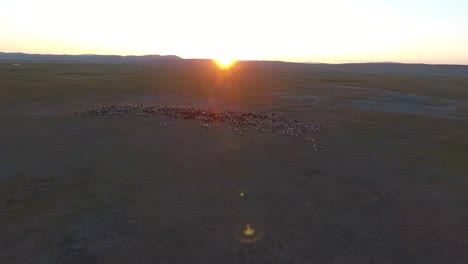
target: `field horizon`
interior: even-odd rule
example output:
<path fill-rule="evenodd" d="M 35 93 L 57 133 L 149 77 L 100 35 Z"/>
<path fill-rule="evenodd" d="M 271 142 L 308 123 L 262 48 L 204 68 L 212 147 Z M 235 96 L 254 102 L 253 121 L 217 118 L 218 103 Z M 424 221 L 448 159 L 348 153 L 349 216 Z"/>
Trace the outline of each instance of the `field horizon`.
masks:
<path fill-rule="evenodd" d="M 111 62 L 115 63 L 119 61 L 115 59 L 121 59 L 121 62 L 125 62 L 125 59 L 134 59 L 126 62 L 144 62 L 174 60 L 213 60 L 217 58 L 185 58 L 172 54 L 163 55 L 157 54 L 150 54 L 134 55 L 128 54 L 124 55 L 114 54 L 65 54 L 38 53 L 16 52 L 0 52 L 0 60 L 30 60 L 45 61 L 49 60 L 54 61 L 71 61 L 94 62 L 92 61 L 101 62 Z M 252 62 L 279 62 L 284 63 L 307 64 L 339 65 L 349 65 L 370 64 L 383 65 L 387 64 L 391 65 L 395 64 L 406 65 L 416 65 L 439 66 L 468 66 L 468 64 L 438 63 L 409 62 L 389 61 L 355 61 L 331 63 L 315 61 L 305 61 L 301 62 L 295 61 L 268 59 L 242 59 L 237 61 Z"/>

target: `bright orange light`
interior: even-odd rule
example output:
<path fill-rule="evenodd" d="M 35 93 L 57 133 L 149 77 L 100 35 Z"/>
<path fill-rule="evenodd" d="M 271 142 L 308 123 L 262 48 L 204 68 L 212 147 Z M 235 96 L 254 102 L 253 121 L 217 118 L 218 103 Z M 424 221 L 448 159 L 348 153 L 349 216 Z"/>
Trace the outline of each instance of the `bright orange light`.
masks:
<path fill-rule="evenodd" d="M 231 68 L 235 63 L 236 61 L 234 59 L 228 58 L 219 58 L 214 60 L 215 62 L 220 68 L 225 69 Z"/>

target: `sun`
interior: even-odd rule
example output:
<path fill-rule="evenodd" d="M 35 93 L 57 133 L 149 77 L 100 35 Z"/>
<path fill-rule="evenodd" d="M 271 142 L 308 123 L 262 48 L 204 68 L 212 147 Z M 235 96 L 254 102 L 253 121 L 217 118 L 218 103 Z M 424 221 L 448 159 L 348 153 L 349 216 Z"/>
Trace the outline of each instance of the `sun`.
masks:
<path fill-rule="evenodd" d="M 222 69 L 228 69 L 232 67 L 235 64 L 236 60 L 233 60 L 235 59 L 224 57 L 226 58 L 220 58 L 214 59 L 215 63 Z"/>

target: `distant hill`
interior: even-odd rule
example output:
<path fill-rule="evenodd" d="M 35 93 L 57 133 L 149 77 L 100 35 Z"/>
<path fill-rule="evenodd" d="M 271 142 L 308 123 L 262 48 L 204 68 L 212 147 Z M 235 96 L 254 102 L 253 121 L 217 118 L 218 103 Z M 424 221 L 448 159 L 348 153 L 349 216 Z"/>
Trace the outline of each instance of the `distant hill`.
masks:
<path fill-rule="evenodd" d="M 435 75 L 468 76 L 468 65 L 443 65 L 421 64 L 409 64 L 394 62 L 364 63 L 329 64 L 325 63 L 302 63 L 275 61 L 239 61 L 237 64 L 246 70 L 256 71 L 267 70 L 295 70 L 326 73 L 335 72 L 352 73 L 375 74 L 406 74 Z M 203 67 L 212 63 L 210 59 L 183 59 L 174 55 L 167 55 L 165 56 L 159 55 L 127 56 L 113 55 L 92 55 L 88 54 L 80 55 L 61 55 L 39 54 L 13 53 L 8 53 L 0 52 L 0 62 L 7 61 L 15 63 L 28 61 L 35 62 L 67 62 L 90 63 L 119 63 L 140 64 L 163 63 L 168 63 L 168 62 L 186 65 L 191 65 L 194 67 Z"/>
<path fill-rule="evenodd" d="M 177 56 L 173 55 L 154 55 L 132 56 L 106 55 L 94 55 L 90 54 L 78 55 L 62 55 L 40 54 L 12 53 L 8 53 L 0 52 L 0 60 L 23 61 L 70 61 L 87 62 L 110 63 L 144 63 L 160 61 L 181 60 L 181 58 Z"/>
<path fill-rule="evenodd" d="M 439 75 L 461 75 L 468 76 L 468 65 L 447 65 L 425 64 L 414 64 L 396 63 L 392 62 L 390 63 L 357 63 L 339 64 L 333 65 L 329 64 L 321 65 L 317 66 L 317 68 L 327 71 L 337 71 L 361 73 L 373 73 L 377 74 L 381 73 L 386 74 L 416 74 Z"/>
<path fill-rule="evenodd" d="M 341 73 L 384 74 L 403 74 L 434 75 L 442 75 L 459 76 L 468 77 L 468 65 L 447 65 L 425 64 L 410 64 L 390 62 L 386 63 L 355 63 L 337 64 L 315 63 L 299 63 L 264 61 L 250 61 L 248 62 L 243 62 L 245 67 L 254 69 L 261 64 L 263 69 L 269 69 L 273 70 L 278 69 L 287 69 L 297 71 L 304 71 L 326 73 Z"/>

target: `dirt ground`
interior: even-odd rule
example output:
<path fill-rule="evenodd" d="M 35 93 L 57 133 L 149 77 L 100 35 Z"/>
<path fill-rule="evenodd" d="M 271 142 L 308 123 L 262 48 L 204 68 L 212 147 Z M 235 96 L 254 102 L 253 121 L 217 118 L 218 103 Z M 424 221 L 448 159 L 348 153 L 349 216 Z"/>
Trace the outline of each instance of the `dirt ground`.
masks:
<path fill-rule="evenodd" d="M 123 81 L 102 73 L 111 71 L 117 76 L 137 74 L 139 70 L 130 65 L 112 66 L 112 70 L 101 70 L 102 65 L 67 65 L 63 66 L 21 63 L 29 67 L 26 72 L 1 64 L 0 159 L 0 263 L 319 263 L 466 263 L 468 259 L 468 99 L 468 77 L 420 77 L 385 74 L 375 75 L 325 73 L 294 68 L 278 71 L 266 70 L 259 64 L 249 68 L 250 73 L 259 67 L 256 77 L 240 72 L 243 78 L 216 80 L 200 76 L 183 68 L 163 78 L 144 79 L 149 88 L 140 89 L 136 78 Z M 327 128 L 316 137 L 325 147 L 323 151 L 313 151 L 309 142 L 291 137 L 250 131 L 240 135 L 224 126 L 203 129 L 195 120 L 178 120 L 157 116 L 75 116 L 73 112 L 115 103 L 200 106 L 204 107 L 249 109 L 282 113 Z M 182 90 L 178 73 L 195 82 L 187 82 L 187 89 L 200 88 L 195 92 Z M 247 223 L 256 231 L 250 238 L 241 234 Z M 121 89 L 126 85 L 136 87 L 134 91 Z M 387 87 L 395 79 L 394 90 Z M 259 91 L 246 90 L 259 85 Z M 428 91 L 422 88 L 427 80 Z"/>

